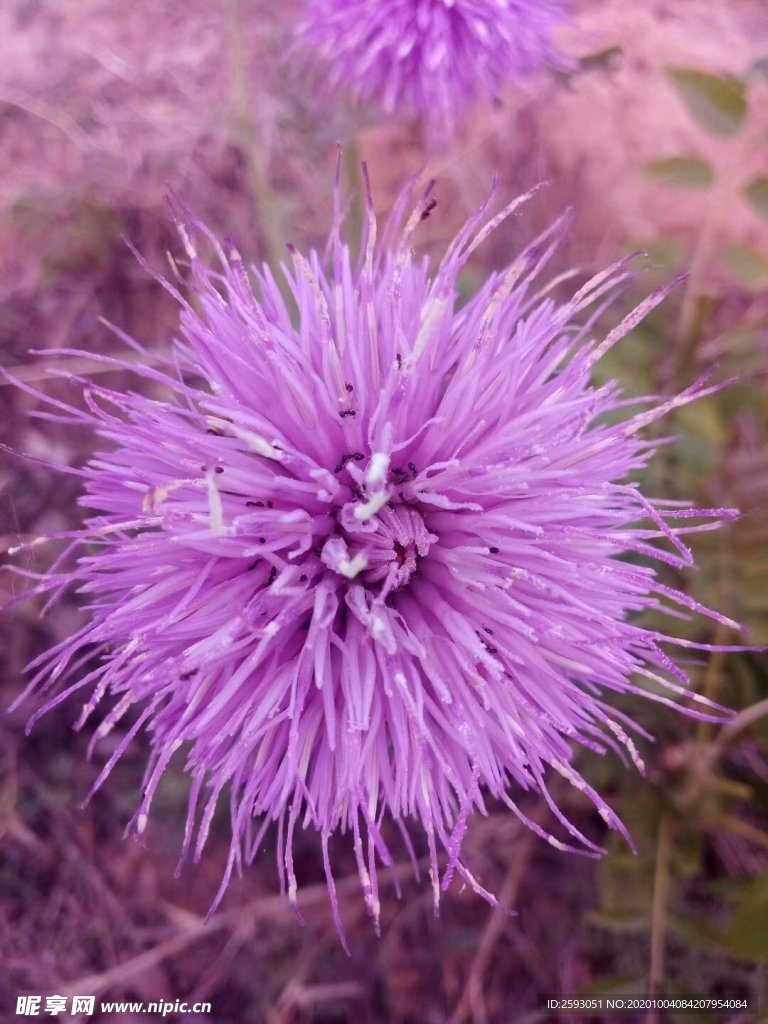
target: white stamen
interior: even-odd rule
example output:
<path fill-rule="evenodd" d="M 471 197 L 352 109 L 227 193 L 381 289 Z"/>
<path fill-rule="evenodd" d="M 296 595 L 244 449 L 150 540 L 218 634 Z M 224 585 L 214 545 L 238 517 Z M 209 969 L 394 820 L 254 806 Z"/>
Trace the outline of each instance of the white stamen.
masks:
<path fill-rule="evenodd" d="M 354 578 L 360 572 L 367 567 L 368 563 L 367 559 L 363 553 L 359 553 L 351 559 L 345 559 L 340 562 L 338 568 L 338 572 L 342 575 L 350 579 Z"/>
<path fill-rule="evenodd" d="M 435 298 L 426 303 L 419 331 L 412 351 L 403 362 L 403 368 L 407 373 L 423 353 L 430 338 L 437 324 L 442 317 L 448 304 L 448 300 Z"/>
<path fill-rule="evenodd" d="M 209 508 L 209 520 L 212 533 L 219 535 L 226 533 L 223 516 L 223 507 L 220 495 L 214 480 L 213 474 L 209 472 L 206 477 Z"/>
<path fill-rule="evenodd" d="M 366 485 L 372 488 L 377 486 L 385 481 L 389 463 L 389 455 L 382 452 L 375 452 L 372 456 L 365 477 Z"/>
<path fill-rule="evenodd" d="M 282 461 L 285 455 L 280 447 L 275 447 L 280 443 L 276 440 L 270 442 L 260 435 L 240 427 L 227 420 L 211 417 L 209 421 L 214 428 L 218 428 L 224 433 L 238 438 L 246 443 L 250 449 L 257 454 L 275 461 Z"/>
<path fill-rule="evenodd" d="M 377 514 L 380 510 L 389 500 L 389 496 L 387 492 L 383 491 L 372 496 L 368 502 L 355 508 L 354 513 L 355 518 L 360 521 L 365 521 Z"/>

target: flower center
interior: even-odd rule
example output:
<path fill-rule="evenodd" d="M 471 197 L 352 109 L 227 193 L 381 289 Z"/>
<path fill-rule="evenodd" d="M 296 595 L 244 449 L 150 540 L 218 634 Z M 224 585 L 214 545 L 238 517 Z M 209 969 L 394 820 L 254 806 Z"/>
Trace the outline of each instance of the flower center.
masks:
<path fill-rule="evenodd" d="M 339 527 L 323 546 L 320 557 L 325 564 L 336 573 L 351 580 L 356 578 L 367 586 L 380 585 L 379 597 L 384 598 L 390 593 L 407 585 L 417 571 L 419 560 L 426 556 L 437 537 L 429 532 L 419 511 L 411 506 L 388 504 L 361 521 L 354 513 L 359 504 L 350 503 L 341 511 Z"/>
<path fill-rule="evenodd" d="M 383 594 L 399 589 L 408 584 L 417 569 L 419 559 L 426 556 L 432 544 L 437 540 L 436 536 L 428 531 L 421 515 L 415 508 L 403 505 L 393 506 L 387 505 L 378 513 L 376 531 L 367 536 L 363 549 L 367 562 L 362 578 L 366 584 L 382 583 Z"/>

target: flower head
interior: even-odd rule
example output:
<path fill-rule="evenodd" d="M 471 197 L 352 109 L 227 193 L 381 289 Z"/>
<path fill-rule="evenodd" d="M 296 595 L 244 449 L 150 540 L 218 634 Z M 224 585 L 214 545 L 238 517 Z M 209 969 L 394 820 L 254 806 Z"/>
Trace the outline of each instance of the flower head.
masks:
<path fill-rule="evenodd" d="M 153 752 L 134 826 L 142 832 L 158 781 L 177 748 L 184 747 L 192 786 L 184 847 L 202 849 L 219 795 L 230 789 L 232 843 L 227 877 L 256 855 L 268 827 L 279 822 L 279 869 L 292 900 L 297 892 L 291 852 L 296 827 L 310 825 L 318 832 L 336 913 L 328 840 L 334 833 L 351 833 L 369 912 L 378 918 L 376 864 L 390 862 L 382 821 L 419 825 L 426 835 L 436 902 L 455 872 L 491 899 L 460 858 L 466 820 L 491 794 L 559 848 L 599 849 L 563 815 L 550 795 L 551 777 L 560 775 L 587 794 L 611 828 L 621 822 L 572 765 L 573 747 L 625 748 L 640 768 L 629 720 L 610 706 L 612 693 L 639 693 L 707 717 L 706 699 L 686 692 L 688 679 L 667 653 L 668 643 L 697 647 L 631 621 L 645 609 L 712 613 L 657 579 L 651 559 L 682 568 L 693 560 L 681 535 L 714 526 L 735 514 L 726 509 L 699 510 L 645 497 L 632 481 L 658 443 L 642 440 L 642 430 L 661 415 L 710 389 L 702 382 L 663 402 L 623 403 L 618 385 L 589 382 L 595 363 L 667 294 L 657 291 L 603 339 L 594 340 L 595 324 L 629 276 L 627 259 L 594 277 L 563 302 L 552 299 L 539 279 L 564 227 L 559 221 L 460 307 L 456 279 L 474 251 L 530 194 L 490 217 L 487 205 L 463 226 L 434 270 L 411 250 L 420 222 L 435 206 L 429 189 L 406 220 L 410 192 L 403 193 L 381 242 L 371 202 L 357 265 L 342 238 L 337 188 L 336 218 L 326 258 L 293 250 L 284 272 L 293 310 L 267 268 L 246 269 L 234 247 L 219 248 L 216 268 L 205 266 L 196 251 L 205 229 L 188 220 L 180 227 L 190 265 L 194 303 L 181 296 L 181 334 L 172 359 L 158 369 L 115 360 L 166 393 L 117 392 L 84 380 L 85 412 L 62 407 L 55 415 L 88 421 L 109 445 L 84 468 L 86 519 L 71 541 L 79 554 L 73 568 L 51 571 L 40 590 L 76 584 L 86 598 L 90 621 L 40 660 L 30 687 L 49 695 L 39 714 L 77 691 L 89 693 L 80 723 L 107 702 L 95 743 L 132 711 L 131 723 L 97 780 L 99 786 L 136 733 L 146 727 Z M 525 790 L 543 794 L 562 826 L 561 840 L 527 819 L 517 804 Z M 440 878 L 437 847 L 447 850 L 447 867 Z"/>
<path fill-rule="evenodd" d="M 452 130 L 458 112 L 481 97 L 496 101 L 504 87 L 518 82 L 545 63 L 562 63 L 552 44 L 553 28 L 564 19 L 566 0 L 388 0 L 307 0 L 303 37 L 321 59 L 328 89 L 350 93 L 356 100 L 375 103 L 388 114 L 405 110 L 424 119 L 433 133 L 443 137 Z"/>

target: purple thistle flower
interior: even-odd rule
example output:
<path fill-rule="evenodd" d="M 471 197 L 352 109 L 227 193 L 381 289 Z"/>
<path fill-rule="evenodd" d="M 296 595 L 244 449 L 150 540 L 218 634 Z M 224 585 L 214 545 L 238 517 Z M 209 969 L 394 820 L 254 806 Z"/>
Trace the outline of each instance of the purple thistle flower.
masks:
<path fill-rule="evenodd" d="M 505 85 L 517 83 L 544 64 L 565 66 L 552 43 L 553 29 L 564 19 L 567 0 L 388 0 L 307 0 L 303 31 L 304 42 L 323 63 L 324 86 L 328 91 L 350 93 L 357 101 L 372 102 L 389 114 L 406 110 L 425 120 L 432 134 L 442 138 L 452 131 L 458 113 L 481 96 L 497 101 Z"/>
<path fill-rule="evenodd" d="M 138 731 L 147 728 L 153 750 L 133 827 L 142 833 L 159 779 L 177 748 L 184 746 L 192 782 L 184 849 L 200 857 L 219 796 L 229 787 L 232 844 L 220 898 L 232 873 L 255 856 L 269 827 L 278 825 L 278 869 L 291 902 L 297 897 L 292 855 L 295 828 L 311 825 L 319 834 L 334 913 L 341 932 L 328 847 L 331 835 L 350 832 L 368 909 L 378 924 L 377 863 L 392 863 L 381 825 L 391 817 L 404 833 L 412 822 L 426 832 L 435 904 L 455 873 L 493 902 L 460 857 L 465 823 L 490 794 L 557 848 L 602 852 L 567 819 L 550 795 L 551 778 L 561 776 L 587 795 L 609 826 L 627 834 L 614 813 L 572 766 L 573 746 L 626 751 L 641 771 L 630 720 L 609 705 L 614 693 L 639 694 L 703 718 L 722 719 L 722 709 L 687 689 L 688 678 L 667 653 L 667 644 L 714 649 L 644 627 L 631 618 L 646 610 L 701 613 L 736 626 L 658 579 L 649 558 L 682 570 L 693 562 L 682 535 L 716 527 L 737 513 L 645 498 L 633 480 L 660 442 L 642 440 L 642 431 L 666 412 L 716 389 L 703 380 L 672 398 L 623 401 L 618 384 L 590 384 L 595 363 L 665 297 L 671 286 L 654 293 L 599 342 L 592 338 L 598 319 L 630 278 L 629 260 L 621 260 L 559 303 L 538 280 L 565 227 L 560 220 L 459 308 L 456 279 L 477 247 L 534 193 L 522 196 L 491 217 L 488 203 L 461 228 L 434 271 L 411 251 L 418 224 L 435 207 L 429 188 L 403 225 L 412 189 L 402 194 L 380 242 L 370 194 L 359 263 L 342 241 L 338 182 L 335 219 L 326 258 L 293 250 L 284 271 L 293 312 L 267 267 L 246 269 L 233 247 L 217 248 L 216 270 L 199 261 L 196 239 L 209 233 L 186 218 L 179 226 L 191 267 L 192 303 L 166 282 L 183 309 L 175 356 L 159 368 L 91 354 L 165 389 L 167 397 L 122 393 L 82 379 L 84 411 L 50 399 L 44 418 L 90 424 L 109 445 L 81 470 L 89 515 L 36 591 L 57 594 L 73 583 L 86 598 L 90 621 L 36 661 L 30 686 L 46 700 L 30 722 L 80 690 L 89 693 L 78 727 L 107 699 L 110 704 L 92 746 L 132 712 L 134 718 L 92 788 L 100 786 Z M 517 803 L 525 791 L 542 794 L 570 841 L 556 838 L 528 819 Z M 634 407 L 619 423 L 604 417 Z M 440 877 L 438 845 L 449 858 Z"/>

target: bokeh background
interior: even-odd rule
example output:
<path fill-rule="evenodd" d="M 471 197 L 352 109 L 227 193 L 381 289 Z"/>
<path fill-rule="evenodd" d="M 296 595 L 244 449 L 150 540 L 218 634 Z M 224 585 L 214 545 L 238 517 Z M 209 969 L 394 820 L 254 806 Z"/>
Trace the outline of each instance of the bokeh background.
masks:
<path fill-rule="evenodd" d="M 425 252 L 436 253 L 497 179 L 502 199 L 547 179 L 552 185 L 486 245 L 466 274 L 467 289 L 570 205 L 575 219 L 556 266 L 586 274 L 637 248 L 648 252 L 634 299 L 686 268 L 688 281 L 612 354 L 600 373 L 620 379 L 629 394 L 668 393 L 691 383 L 710 365 L 735 384 L 666 421 L 676 438 L 647 474 L 651 493 L 707 505 L 733 503 L 748 513 L 739 523 L 696 542 L 698 569 L 675 583 L 750 627 L 750 642 L 768 644 L 768 8 L 763 0 L 579 0 L 558 41 L 573 61 L 570 73 L 543 72 L 497 106 L 474 110 L 454 142 L 437 153 L 424 148 L 419 124 L 320 105 L 294 35 L 300 0 L 4 0 L 0 6 L 0 365 L 34 387 L 71 401 L 75 393 L 54 371 L 72 367 L 55 350 L 71 344 L 98 355 L 116 348 L 104 318 L 161 352 L 172 343 L 176 312 L 172 301 L 129 253 L 124 235 L 158 268 L 179 248 L 164 198 L 170 185 L 219 236 L 232 234 L 250 259 L 280 261 L 285 243 L 322 244 L 329 222 L 336 142 L 343 143 L 346 185 L 359 189 L 359 160 L 368 160 L 381 215 L 409 176 L 436 175 L 439 204 L 420 236 Z M 470 823 L 466 858 L 483 883 L 519 912 L 506 919 L 454 884 L 435 920 L 429 888 L 415 884 L 405 860 L 384 885 L 383 934 L 377 941 L 365 916 L 354 863 L 340 844 L 336 857 L 339 892 L 353 956 L 342 954 L 331 922 L 316 839 L 307 832 L 296 841 L 303 928 L 279 897 L 271 849 L 229 891 L 215 919 L 202 920 L 220 881 L 228 847 L 226 814 L 220 816 L 202 862 L 175 879 L 187 789 L 180 761 L 162 784 L 143 846 L 122 837 L 137 801 L 146 749 L 136 741 L 86 810 L 77 807 L 120 738 L 118 730 L 85 761 L 89 732 L 75 734 L 76 701 L 55 710 L 24 736 L 28 705 L 0 723 L 0 1020 L 12 1021 L 18 992 L 94 994 L 107 999 L 211 1000 L 212 1013 L 183 1019 L 201 1024 L 496 1024 L 574 1019 L 538 1011 L 544 995 L 636 992 L 759 997 L 768 1012 L 768 656 L 753 652 L 714 655 L 692 669 L 698 688 L 740 712 L 732 725 L 720 730 L 636 699 L 623 704 L 657 739 L 643 748 L 649 775 L 643 781 L 612 756 L 580 755 L 579 769 L 610 798 L 636 838 L 637 856 L 572 791 L 560 794 L 568 813 L 610 852 L 600 863 L 558 853 L 525 832 L 499 807 Z M 77 523 L 76 480 L 0 452 L 0 550 Z M 79 622 L 78 600 L 70 594 L 45 618 L 36 599 L 4 613 L 0 635 L 0 698 L 6 707 L 22 688 L 24 663 Z M 56 463 L 79 465 L 91 451 L 92 437 L 34 420 L 35 398 L 0 380 L 0 436 L 6 445 Z M 689 637 L 718 644 L 739 642 L 725 627 L 683 622 Z M 75 368 L 119 387 L 130 382 L 94 360 L 78 359 Z M 25 567 L 43 572 L 52 553 L 44 544 L 26 553 Z M 3 572 L 0 601 L 20 595 L 24 582 Z M 126 1013 L 93 1020 L 147 1020 Z"/>

